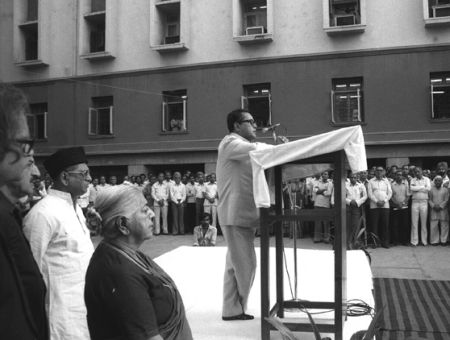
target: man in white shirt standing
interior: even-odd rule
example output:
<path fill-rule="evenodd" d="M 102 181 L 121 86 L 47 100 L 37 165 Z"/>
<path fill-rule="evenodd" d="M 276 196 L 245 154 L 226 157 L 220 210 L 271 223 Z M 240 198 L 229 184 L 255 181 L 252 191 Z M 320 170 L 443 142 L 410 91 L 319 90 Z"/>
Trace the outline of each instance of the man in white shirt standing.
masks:
<path fill-rule="evenodd" d="M 48 288 L 46 301 L 51 340 L 85 340 L 90 338 L 87 324 L 84 294 L 85 274 L 91 257 L 94 250 L 82 211 L 76 202 L 78 198 L 86 192 L 91 179 L 83 147 L 74 147 L 59 150 L 44 161 L 44 166 L 53 179 L 54 183 L 47 196 L 35 205 L 24 219 L 24 234 L 28 238 L 32 252 Z"/>
<path fill-rule="evenodd" d="M 197 181 L 195 184 L 196 212 L 195 221 L 196 225 L 199 225 L 201 220 L 201 216 L 203 215 L 204 211 L 204 199 L 205 201 L 204 194 L 206 189 L 206 185 L 204 182 L 204 174 L 200 171 L 197 175 Z"/>
<path fill-rule="evenodd" d="M 187 184 L 185 184 L 186 188 L 186 196 L 185 219 L 185 231 L 188 232 L 194 231 L 193 230 L 196 225 L 195 223 L 196 203 L 195 186 L 196 184 L 194 175 L 189 175 L 189 180 Z"/>
<path fill-rule="evenodd" d="M 370 224 L 372 231 L 380 240 L 382 247 L 389 248 L 390 241 L 389 218 L 389 201 L 392 196 L 392 189 L 389 180 L 383 177 L 384 168 L 378 165 L 375 170 L 375 177 L 369 180 L 368 189 L 368 196 L 370 200 Z"/>
<path fill-rule="evenodd" d="M 169 189 L 168 185 L 164 181 L 164 173 L 159 173 L 157 182 L 153 184 L 151 191 L 151 195 L 154 201 L 155 225 L 154 235 L 158 235 L 161 231 L 160 229 L 161 219 L 162 218 L 163 225 L 162 226 L 162 234 L 168 234 L 168 205 Z"/>
<path fill-rule="evenodd" d="M 218 149 L 217 174 L 217 183 L 219 200 L 218 207 L 219 220 L 224 237 L 227 244 L 227 250 L 224 279 L 222 319 L 226 321 L 237 320 L 252 320 L 254 316 L 246 314 L 248 299 L 256 271 L 256 256 L 254 246 L 255 231 L 259 224 L 259 211 L 255 205 L 253 193 L 253 179 L 249 151 L 273 147 L 263 143 L 255 143 L 256 124 L 251 114 L 243 110 L 234 110 L 227 115 L 227 126 L 230 133 L 223 138 Z"/>
<path fill-rule="evenodd" d="M 212 226 L 217 228 L 217 213 L 218 195 L 217 188 L 216 177 L 215 173 L 211 173 L 209 177 L 210 181 L 206 183 L 204 195 L 205 200 L 204 201 L 204 212 L 209 213 L 212 218 Z"/>
<path fill-rule="evenodd" d="M 184 206 L 186 199 L 186 190 L 185 185 L 181 181 L 181 176 L 180 172 L 174 172 L 174 184 L 171 185 L 169 189 L 170 193 L 171 207 L 173 223 L 172 228 L 172 234 L 175 235 L 179 234 L 184 235 Z"/>
<path fill-rule="evenodd" d="M 410 190 L 412 195 L 411 214 L 411 244 L 416 247 L 419 243 L 418 233 L 419 227 L 419 220 L 420 218 L 421 238 L 422 245 L 428 245 L 427 236 L 428 238 L 427 228 L 428 204 L 428 196 L 431 189 L 431 183 L 429 179 L 423 175 L 421 167 L 416 166 L 414 170 L 415 176 L 410 182 Z"/>
<path fill-rule="evenodd" d="M 329 177 L 328 171 L 324 171 L 321 175 L 321 179 L 314 184 L 313 191 L 315 195 L 314 205 L 314 209 L 330 209 L 332 204 L 333 184 Z M 314 228 L 314 235 L 313 237 L 314 243 L 322 242 L 329 243 L 330 241 L 330 221 L 315 221 Z"/>
<path fill-rule="evenodd" d="M 367 199 L 367 192 L 364 184 L 357 182 L 357 175 L 353 173 L 349 175 L 350 182 L 346 184 L 346 195 L 347 217 L 347 247 L 350 248 L 350 243 L 355 236 L 356 231 L 360 225 L 360 221 L 362 214 L 362 206 Z"/>

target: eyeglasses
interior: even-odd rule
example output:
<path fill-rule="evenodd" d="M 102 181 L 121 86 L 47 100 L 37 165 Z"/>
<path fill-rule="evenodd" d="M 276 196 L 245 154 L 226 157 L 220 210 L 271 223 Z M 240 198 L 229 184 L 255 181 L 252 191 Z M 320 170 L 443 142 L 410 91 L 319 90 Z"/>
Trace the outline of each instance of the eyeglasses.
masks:
<path fill-rule="evenodd" d="M 239 121 L 240 124 L 248 122 L 246 123 L 248 123 L 252 125 L 255 125 L 255 123 L 254 119 L 246 119 L 248 120 L 243 120 Z"/>
<path fill-rule="evenodd" d="M 67 173 L 72 174 L 81 174 L 84 179 L 88 177 L 89 175 L 90 177 L 90 171 L 88 170 L 84 170 L 86 171 L 66 171 Z"/>
<path fill-rule="evenodd" d="M 20 145 L 21 148 L 23 153 L 26 155 L 30 155 L 34 148 L 34 140 L 32 139 L 16 139 L 15 142 Z"/>

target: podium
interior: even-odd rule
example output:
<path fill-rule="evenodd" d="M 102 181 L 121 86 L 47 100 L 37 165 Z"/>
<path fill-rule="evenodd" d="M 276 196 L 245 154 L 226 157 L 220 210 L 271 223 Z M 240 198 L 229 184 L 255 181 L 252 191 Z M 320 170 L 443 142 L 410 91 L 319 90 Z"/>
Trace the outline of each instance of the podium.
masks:
<path fill-rule="evenodd" d="M 327 209 L 301 209 L 290 212 L 284 212 L 282 206 L 283 195 L 282 190 L 282 173 L 283 165 L 277 165 L 274 169 L 275 177 L 275 211 L 271 212 L 270 208 L 260 208 L 261 238 L 261 340 L 270 340 L 270 330 L 274 329 L 264 318 L 275 315 L 280 318 L 284 318 L 285 310 L 293 308 L 313 310 L 318 309 L 327 309 L 334 310 L 334 321 L 330 323 L 315 323 L 321 333 L 333 333 L 336 340 L 343 340 L 343 330 L 346 318 L 347 285 L 346 230 L 345 180 L 346 176 L 345 165 L 346 156 L 344 150 L 334 152 L 291 162 L 284 165 L 296 165 L 300 166 L 310 164 L 334 164 L 334 190 L 335 204 L 333 208 Z M 284 263 L 283 254 L 283 235 L 282 224 L 286 221 L 332 221 L 335 227 L 334 240 L 334 301 L 307 301 L 293 300 L 285 301 L 284 296 L 283 267 Z M 271 226 L 274 226 L 275 237 L 276 303 L 271 307 L 270 302 L 269 269 L 269 231 Z M 312 328 L 309 322 L 283 322 L 291 331 L 305 332 L 312 332 Z"/>

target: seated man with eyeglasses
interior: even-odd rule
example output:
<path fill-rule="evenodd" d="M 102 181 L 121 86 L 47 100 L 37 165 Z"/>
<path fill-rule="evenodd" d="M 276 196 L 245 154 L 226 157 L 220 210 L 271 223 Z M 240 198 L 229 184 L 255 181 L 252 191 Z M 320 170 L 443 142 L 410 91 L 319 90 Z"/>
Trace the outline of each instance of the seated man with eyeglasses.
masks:
<path fill-rule="evenodd" d="M 46 300 L 51 339 L 89 339 L 84 298 L 84 281 L 87 268 L 94 249 L 82 210 L 76 200 L 87 191 L 91 178 L 83 147 L 74 147 L 59 150 L 44 161 L 44 165 L 54 182 L 46 197 L 39 201 L 29 212 L 24 221 L 24 234 L 28 238 L 32 252 L 48 288 Z"/>

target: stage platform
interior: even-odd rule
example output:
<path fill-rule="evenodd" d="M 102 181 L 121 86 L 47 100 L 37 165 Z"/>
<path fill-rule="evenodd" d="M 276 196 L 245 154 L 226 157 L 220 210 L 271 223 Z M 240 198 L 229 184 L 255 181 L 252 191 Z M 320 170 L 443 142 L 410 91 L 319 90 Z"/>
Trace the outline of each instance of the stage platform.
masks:
<path fill-rule="evenodd" d="M 261 339 L 260 299 L 260 249 L 256 248 L 258 267 L 254 284 L 249 301 L 248 313 L 256 316 L 253 321 L 238 321 L 226 322 L 221 320 L 222 294 L 222 287 L 226 247 L 195 247 L 183 246 L 160 256 L 154 259 L 175 281 L 183 298 L 188 319 L 192 329 L 195 340 L 223 340 L 227 339 L 246 340 Z M 298 298 L 303 300 L 332 301 L 334 292 L 334 281 L 333 274 L 334 254 L 332 250 L 321 250 L 297 249 L 298 263 Z M 374 306 L 372 275 L 369 263 L 363 251 L 347 251 L 348 272 L 347 283 L 348 290 L 347 299 L 361 299 L 371 306 Z M 344 331 L 344 339 L 349 339 L 352 334 L 359 330 L 366 330 L 371 320 L 370 316 L 348 317 Z M 275 304 L 275 248 L 270 248 L 271 265 L 271 305 Z M 294 286 L 293 248 L 285 248 L 285 254 L 293 292 Z M 285 300 L 292 299 L 289 278 L 285 270 Z M 294 311 L 286 314 L 286 318 L 305 318 L 305 314 Z M 329 319 L 333 317 L 333 313 L 314 315 L 315 320 Z M 313 333 L 297 333 L 300 339 L 314 339 Z M 278 332 L 272 330 L 270 338 L 275 340 L 282 339 Z"/>

